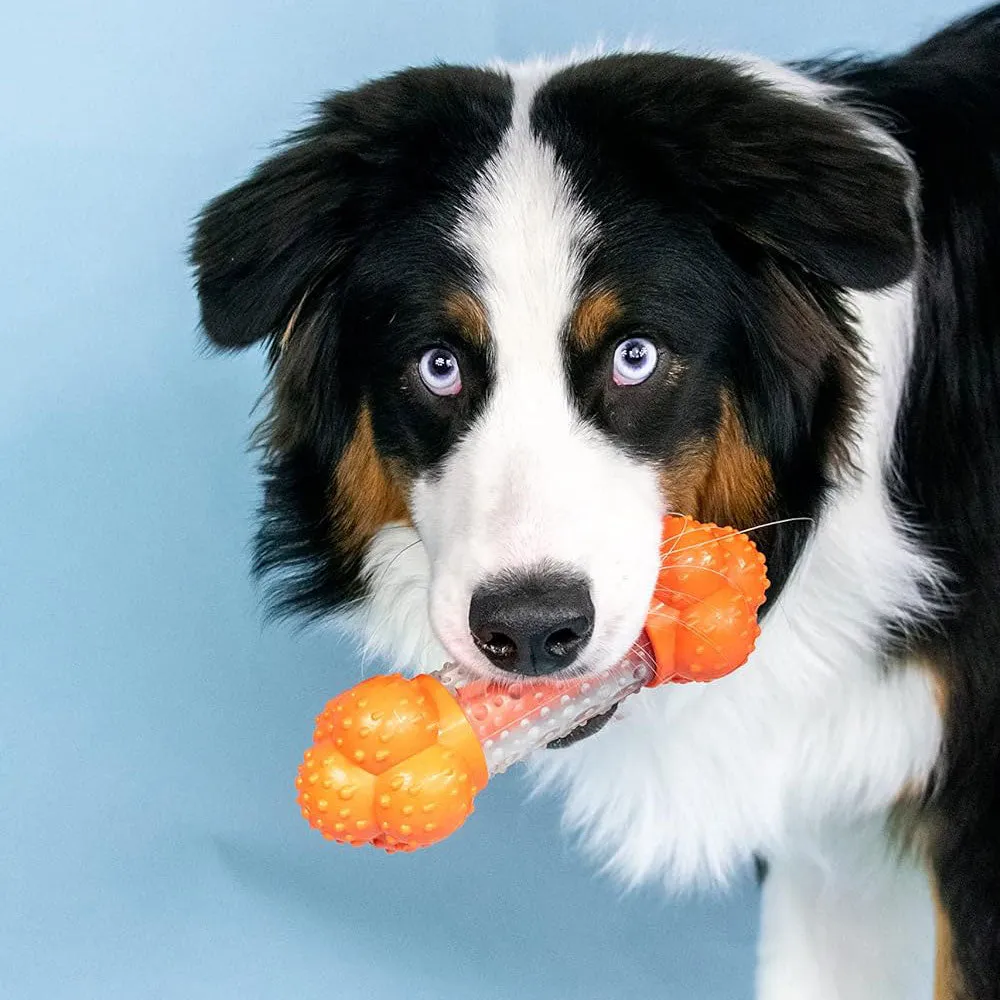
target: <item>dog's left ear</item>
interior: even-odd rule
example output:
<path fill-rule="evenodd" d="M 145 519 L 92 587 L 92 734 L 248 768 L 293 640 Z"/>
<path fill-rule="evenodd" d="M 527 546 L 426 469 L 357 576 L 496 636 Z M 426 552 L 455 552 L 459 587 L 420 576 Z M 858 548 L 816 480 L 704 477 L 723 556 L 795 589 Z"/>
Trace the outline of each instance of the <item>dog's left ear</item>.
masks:
<path fill-rule="evenodd" d="M 837 95 L 790 71 L 778 82 L 769 82 L 766 71 L 725 59 L 682 57 L 665 52 L 608 56 L 558 73 L 542 88 L 532 115 L 555 132 L 586 135 L 601 153 L 591 161 L 611 165 L 616 176 L 629 178 L 650 202 L 707 213 L 714 227 L 742 235 L 772 253 L 838 286 L 862 290 L 880 289 L 904 279 L 914 267 L 917 249 L 913 211 L 916 175 L 900 149 L 861 115 L 838 103 Z"/>
<path fill-rule="evenodd" d="M 231 350 L 240 349 L 271 335 L 277 337 L 296 315 L 296 308 L 315 283 L 322 281 L 344 251 L 338 215 L 346 195 L 336 152 L 307 141 L 287 150 L 258 167 L 247 180 L 210 202 L 198 218 L 190 255 L 194 269 L 204 332 L 216 346 Z"/>
<path fill-rule="evenodd" d="M 913 204 L 916 178 L 904 156 L 859 115 L 808 96 L 802 98 L 751 78 L 732 86 L 732 102 L 715 109 L 717 118 L 703 127 L 715 131 L 716 140 L 671 150 L 677 167 L 685 174 L 722 223 L 734 226 L 751 240 L 836 285 L 866 291 L 890 286 L 906 277 L 914 267 L 917 249 Z"/>

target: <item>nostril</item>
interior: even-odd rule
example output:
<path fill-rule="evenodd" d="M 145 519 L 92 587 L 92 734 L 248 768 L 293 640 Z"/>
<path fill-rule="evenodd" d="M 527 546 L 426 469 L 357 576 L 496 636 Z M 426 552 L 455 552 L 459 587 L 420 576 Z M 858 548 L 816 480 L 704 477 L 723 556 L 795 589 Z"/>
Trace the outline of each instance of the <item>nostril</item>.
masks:
<path fill-rule="evenodd" d="M 544 647 L 547 653 L 553 657 L 560 658 L 574 654 L 586 638 L 589 630 L 586 620 L 581 618 L 576 622 L 567 625 L 551 633 L 545 640 Z"/>
<path fill-rule="evenodd" d="M 502 632 L 490 632 L 485 635 L 473 634 L 473 638 L 477 645 L 495 662 L 514 659 L 517 655 L 517 644 L 511 637 Z"/>

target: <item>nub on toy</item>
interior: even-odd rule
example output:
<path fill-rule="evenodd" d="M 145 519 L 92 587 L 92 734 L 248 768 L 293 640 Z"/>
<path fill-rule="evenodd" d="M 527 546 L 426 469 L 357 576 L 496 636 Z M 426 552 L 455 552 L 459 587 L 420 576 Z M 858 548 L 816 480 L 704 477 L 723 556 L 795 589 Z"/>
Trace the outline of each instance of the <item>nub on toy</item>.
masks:
<path fill-rule="evenodd" d="M 437 672 L 406 678 L 399 674 L 371 677 L 331 700 L 317 719 L 312 746 L 306 753 L 296 780 L 299 806 L 305 819 L 328 839 L 352 845 L 370 844 L 391 851 L 406 851 L 438 842 L 462 825 L 473 809 L 474 798 L 492 776 L 603 713 L 642 688 L 669 682 L 713 681 L 745 664 L 759 634 L 757 615 L 768 586 L 764 557 L 743 533 L 671 515 L 665 519 L 661 544 L 661 568 L 642 636 L 623 660 L 601 675 L 515 682 L 485 681 L 460 666 L 447 665 Z"/>

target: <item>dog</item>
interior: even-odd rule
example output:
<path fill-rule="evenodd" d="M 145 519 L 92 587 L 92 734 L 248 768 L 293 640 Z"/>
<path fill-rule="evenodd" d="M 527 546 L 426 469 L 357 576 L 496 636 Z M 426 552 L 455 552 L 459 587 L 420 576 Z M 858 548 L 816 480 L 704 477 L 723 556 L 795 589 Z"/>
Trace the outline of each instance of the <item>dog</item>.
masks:
<path fill-rule="evenodd" d="M 595 855 L 627 881 L 722 882 L 756 860 L 763 878 L 758 990 L 761 1000 L 891 1000 L 909 995 L 924 949 L 919 926 L 936 914 L 938 998 L 992 1000 L 1000 997 L 1000 4 L 971 15 L 900 55 L 778 65 L 754 58 L 631 51 L 509 66 L 412 68 L 323 100 L 313 119 L 240 184 L 209 203 L 197 220 L 190 251 L 205 334 L 222 350 L 266 342 L 270 363 L 269 412 L 258 431 L 265 485 L 255 569 L 273 579 L 276 609 L 342 621 L 377 654 L 412 669 L 458 660 L 490 678 L 599 672 L 625 656 L 641 632 L 658 568 L 660 521 L 670 511 L 748 531 L 766 555 L 772 584 L 757 648 L 745 668 L 712 684 L 667 685 L 634 698 L 536 760 L 536 777 L 564 794 L 567 819 Z"/>

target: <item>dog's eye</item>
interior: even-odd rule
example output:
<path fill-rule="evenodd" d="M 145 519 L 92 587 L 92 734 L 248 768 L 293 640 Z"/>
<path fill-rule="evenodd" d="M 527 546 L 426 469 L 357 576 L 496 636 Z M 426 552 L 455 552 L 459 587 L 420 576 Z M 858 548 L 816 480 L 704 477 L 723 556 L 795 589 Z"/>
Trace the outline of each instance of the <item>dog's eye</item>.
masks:
<path fill-rule="evenodd" d="M 613 372 L 613 380 L 617 385 L 630 386 L 645 382 L 657 366 L 658 354 L 655 346 L 650 340 L 643 338 L 631 338 L 620 343 L 615 350 Z"/>
<path fill-rule="evenodd" d="M 431 392 L 440 396 L 450 396 L 458 394 L 462 387 L 461 375 L 458 360 L 452 352 L 444 348 L 437 347 L 427 350 L 422 356 L 419 363 L 419 373 L 424 383 Z"/>

